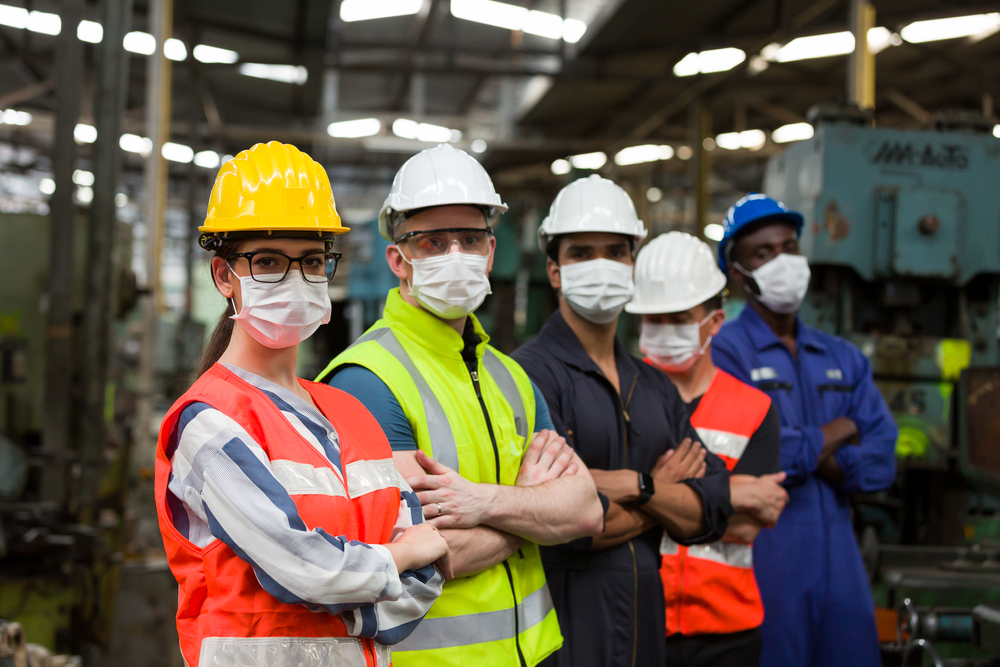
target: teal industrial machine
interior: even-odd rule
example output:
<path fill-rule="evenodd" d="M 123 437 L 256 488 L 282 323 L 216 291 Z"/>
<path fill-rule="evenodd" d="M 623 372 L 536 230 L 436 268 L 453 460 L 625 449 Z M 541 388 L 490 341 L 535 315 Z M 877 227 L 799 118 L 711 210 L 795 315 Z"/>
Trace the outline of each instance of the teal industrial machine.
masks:
<path fill-rule="evenodd" d="M 855 500 L 857 523 L 878 606 L 899 611 L 896 642 L 905 664 L 919 664 L 916 654 L 923 650 L 941 665 L 942 655 L 973 660 L 996 655 L 997 603 L 1000 599 L 1000 364 L 998 341 L 998 300 L 1000 296 L 1000 141 L 985 121 L 942 123 L 933 130 L 902 130 L 876 127 L 860 113 L 814 113 L 815 134 L 768 161 L 763 190 L 805 215 L 801 244 L 813 267 L 813 282 L 801 315 L 807 322 L 854 341 L 870 361 L 876 380 L 900 428 L 898 479 L 891 491 Z"/>

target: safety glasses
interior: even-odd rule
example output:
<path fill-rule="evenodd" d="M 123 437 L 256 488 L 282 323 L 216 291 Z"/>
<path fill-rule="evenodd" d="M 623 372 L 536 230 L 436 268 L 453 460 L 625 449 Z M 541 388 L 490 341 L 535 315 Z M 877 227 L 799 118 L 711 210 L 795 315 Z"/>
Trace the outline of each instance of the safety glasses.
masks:
<path fill-rule="evenodd" d="M 489 251 L 489 240 L 493 233 L 492 228 L 488 226 L 484 228 L 451 228 L 432 230 L 407 232 L 394 239 L 397 245 L 405 244 L 414 259 L 423 259 L 446 254 L 454 243 L 458 244 L 461 252 L 471 254 L 487 255 Z"/>
<path fill-rule="evenodd" d="M 293 258 L 279 252 L 269 251 L 253 251 L 230 255 L 229 259 L 244 258 L 248 261 L 251 276 L 256 282 L 271 283 L 281 282 L 285 277 L 293 264 L 298 263 L 304 280 L 311 283 L 327 283 L 331 281 L 335 274 L 338 263 L 342 255 L 338 252 L 316 253 Z"/>

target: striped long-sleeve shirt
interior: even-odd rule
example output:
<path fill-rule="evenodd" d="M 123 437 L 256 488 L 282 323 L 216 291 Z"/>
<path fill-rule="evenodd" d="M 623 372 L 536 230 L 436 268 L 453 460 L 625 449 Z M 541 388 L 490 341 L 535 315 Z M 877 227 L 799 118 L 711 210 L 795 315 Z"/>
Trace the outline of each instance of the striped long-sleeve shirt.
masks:
<path fill-rule="evenodd" d="M 270 462 L 262 447 L 234 420 L 207 404 L 194 402 L 183 409 L 167 449 L 171 466 L 166 500 L 178 531 L 201 549 L 219 539 L 252 566 L 262 587 L 282 603 L 301 604 L 314 611 L 340 615 L 352 636 L 368 637 L 385 644 L 394 644 L 408 636 L 441 592 L 444 577 L 432 566 L 399 574 L 389 551 L 383 546 L 366 544 L 331 535 L 319 528 L 308 530 L 290 496 L 302 471 Z M 320 411 L 290 391 L 242 369 L 227 364 L 228 369 L 264 393 L 305 440 L 334 465 L 345 479 L 337 432 Z M 392 533 L 393 540 L 408 527 L 423 521 L 419 500 L 391 465 L 382 467 L 385 474 L 397 477 L 401 492 L 399 514 Z M 312 487 L 336 484 L 336 480 L 309 480 Z M 310 468 L 312 475 L 322 475 L 322 469 Z"/>

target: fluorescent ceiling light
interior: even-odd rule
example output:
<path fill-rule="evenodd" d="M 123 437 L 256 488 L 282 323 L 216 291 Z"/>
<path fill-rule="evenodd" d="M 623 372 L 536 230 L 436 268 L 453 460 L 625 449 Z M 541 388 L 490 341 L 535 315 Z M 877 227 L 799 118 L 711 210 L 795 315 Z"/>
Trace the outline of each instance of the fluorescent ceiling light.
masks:
<path fill-rule="evenodd" d="M 51 178 L 42 178 L 39 184 L 39 188 L 40 192 L 46 195 L 50 195 L 54 193 L 55 189 L 55 181 Z"/>
<path fill-rule="evenodd" d="M 451 0 L 450 5 L 452 15 L 459 18 L 511 30 L 520 30 L 527 33 L 551 39 L 562 39 L 570 43 L 577 43 L 587 31 L 586 23 L 573 19 L 563 20 L 560 16 L 492 0 Z"/>
<path fill-rule="evenodd" d="M 721 134 L 715 137 L 715 143 L 720 147 L 729 150 L 736 150 L 742 148 L 756 150 L 764 146 L 766 142 L 766 135 L 762 130 L 756 129 L 739 132 L 733 132 Z"/>
<path fill-rule="evenodd" d="M 332 123 L 327 127 L 327 131 L 330 136 L 340 138 L 355 138 L 371 136 L 378 134 L 381 130 L 382 125 L 379 119 L 373 118 L 367 118 L 336 122 Z"/>
<path fill-rule="evenodd" d="M 761 55 L 768 60 L 776 62 L 789 62 L 807 59 L 844 55 L 854 50 L 854 35 L 849 31 L 796 38 L 784 46 L 770 45 L 761 51 Z"/>
<path fill-rule="evenodd" d="M 423 4 L 423 0 L 343 0 L 340 9 L 340 19 L 345 22 L 352 22 L 391 17 L 413 15 L 419 12 Z"/>
<path fill-rule="evenodd" d="M 682 145 L 677 149 L 676 154 L 678 159 L 686 161 L 693 157 L 693 150 L 690 146 Z"/>
<path fill-rule="evenodd" d="M 251 63 L 245 63 L 240 65 L 239 72 L 246 76 L 293 84 L 304 85 L 307 81 L 309 71 L 303 66 Z"/>
<path fill-rule="evenodd" d="M 163 144 L 161 151 L 162 156 L 167 160 L 180 163 L 187 164 L 193 160 L 194 154 L 193 150 L 188 146 L 171 142 L 167 142 Z"/>
<path fill-rule="evenodd" d="M 1000 138 L 1000 124 L 998 124 L 993 126 L 993 136 L 997 138 Z"/>
<path fill-rule="evenodd" d="M 194 155 L 193 160 L 196 166 L 212 169 L 218 167 L 220 163 L 220 154 L 210 150 L 206 150 L 197 153 Z"/>
<path fill-rule="evenodd" d="M 471 150 L 478 154 L 484 153 L 487 149 L 487 142 L 481 139 L 475 139 L 471 144 Z"/>
<path fill-rule="evenodd" d="M 101 42 L 103 38 L 103 26 L 99 23 L 87 20 L 82 20 L 78 25 L 77 35 L 78 39 L 85 42 L 97 44 Z"/>
<path fill-rule="evenodd" d="M 569 158 L 570 163 L 574 168 L 581 169 L 596 170 L 602 168 L 607 161 L 607 157 L 605 153 L 601 152 L 594 152 L 590 153 L 576 155 Z"/>
<path fill-rule="evenodd" d="M 1000 27 L 1000 13 L 990 13 L 933 20 L 919 21 L 909 24 L 900 31 L 901 37 L 908 42 L 917 43 L 973 36 L 994 32 Z"/>
<path fill-rule="evenodd" d="M 95 143 L 97 136 L 97 131 L 94 126 L 83 124 L 76 124 L 74 131 L 74 137 L 77 142 L 82 143 Z"/>
<path fill-rule="evenodd" d="M 114 200 L 116 207 L 121 208 L 127 205 L 129 200 L 128 196 L 124 193 L 119 192 L 115 196 Z"/>
<path fill-rule="evenodd" d="M 690 76 L 700 73 L 710 73 L 728 71 L 743 62 L 746 58 L 745 52 L 736 48 L 729 47 L 688 54 L 674 66 L 673 73 L 679 77 Z"/>
<path fill-rule="evenodd" d="M 90 204 L 93 199 L 93 189 L 88 186 L 82 186 L 77 188 L 76 193 L 76 197 L 81 204 L 86 205 Z"/>
<path fill-rule="evenodd" d="M 22 126 L 30 124 L 33 118 L 31 114 L 27 112 L 18 111 L 11 109 L 5 109 L 0 116 L 0 121 L 4 124 Z"/>
<path fill-rule="evenodd" d="M 572 166 L 569 161 L 562 159 L 558 159 L 553 161 L 550 168 L 552 173 L 556 175 L 564 175 L 570 173 Z"/>
<path fill-rule="evenodd" d="M 626 148 L 618 152 L 614 158 L 614 162 L 620 166 L 624 166 L 669 159 L 673 157 L 674 151 L 672 147 L 668 145 L 641 145 Z"/>
<path fill-rule="evenodd" d="M 869 30 L 867 34 L 867 41 L 870 52 L 874 54 L 879 53 L 893 44 L 892 37 L 893 33 L 885 27 L 874 27 Z"/>
<path fill-rule="evenodd" d="M 193 57 L 200 62 L 208 64 L 218 63 L 229 64 L 236 63 L 239 59 L 239 54 L 234 51 L 202 44 L 194 46 L 193 53 Z"/>
<path fill-rule="evenodd" d="M 814 133 L 814 128 L 810 123 L 804 122 L 799 122 L 782 126 L 774 130 L 771 135 L 772 141 L 776 143 L 786 143 L 794 141 L 806 140 L 812 137 Z"/>
<path fill-rule="evenodd" d="M 153 55 L 156 51 L 156 41 L 154 36 L 148 33 L 138 31 L 134 31 L 126 34 L 123 39 L 123 47 L 130 52 L 142 55 Z"/>
<path fill-rule="evenodd" d="M 440 143 L 459 141 L 462 135 L 460 131 L 451 129 L 441 126 L 425 123 L 418 123 L 408 119 L 400 118 L 393 121 L 392 130 L 395 135 L 402 138 L 432 143 Z"/>
<path fill-rule="evenodd" d="M 0 5 L 0 25 L 3 25 L 15 28 L 22 29 L 26 28 L 28 23 L 29 13 L 26 9 L 19 7 L 15 7 L 7 5 Z"/>
<path fill-rule="evenodd" d="M 75 170 L 72 175 L 72 179 L 75 184 L 82 186 L 92 186 L 95 180 L 92 172 L 81 170 Z"/>
<path fill-rule="evenodd" d="M 119 143 L 121 149 L 127 152 L 137 153 L 146 156 L 152 151 L 152 143 L 151 139 L 132 134 L 126 134 L 121 135 Z"/>
<path fill-rule="evenodd" d="M 654 186 L 649 188 L 646 192 L 646 196 L 648 201 L 655 203 L 661 200 L 663 195 L 662 190 L 659 188 Z"/>
<path fill-rule="evenodd" d="M 181 40 L 174 38 L 170 38 L 165 41 L 164 46 L 164 55 L 169 59 L 173 61 L 184 61 L 187 57 L 187 50 L 186 46 Z"/>
<path fill-rule="evenodd" d="M 724 235 L 724 229 L 722 225 L 717 223 L 710 223 L 704 227 L 704 236 L 710 240 L 718 242 L 721 241 Z"/>
<path fill-rule="evenodd" d="M 58 35 L 61 31 L 61 20 L 59 15 L 50 13 L 35 11 L 30 11 L 26 27 L 29 31 L 51 35 Z"/>

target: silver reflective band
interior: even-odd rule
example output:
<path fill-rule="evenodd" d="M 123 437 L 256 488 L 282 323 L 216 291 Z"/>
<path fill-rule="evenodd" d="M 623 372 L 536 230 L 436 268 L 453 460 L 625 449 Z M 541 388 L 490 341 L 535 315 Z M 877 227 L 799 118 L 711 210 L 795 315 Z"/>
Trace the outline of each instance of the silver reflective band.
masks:
<path fill-rule="evenodd" d="M 367 667 L 367 660 L 360 640 L 347 637 L 327 637 L 311 638 L 289 637 L 237 638 L 208 637 L 203 640 L 199 658 L 199 667 L 326 667 Z M 374 643 L 378 667 L 390 667 L 390 652 L 389 647 Z"/>
<path fill-rule="evenodd" d="M 708 544 L 691 546 L 687 547 L 687 555 L 692 558 L 707 560 L 737 568 L 748 569 L 753 568 L 752 545 L 747 545 L 718 541 Z M 660 550 L 660 555 L 678 555 L 680 546 L 664 532 L 661 539 Z"/>
<path fill-rule="evenodd" d="M 355 498 L 382 489 L 400 487 L 400 481 L 393 463 L 392 459 L 385 459 L 371 461 L 361 460 L 350 463 L 345 467 L 345 476 L 351 497 Z"/>
<path fill-rule="evenodd" d="M 679 552 L 679 545 L 664 531 L 662 535 L 660 547 L 660 555 L 677 555 Z"/>
<path fill-rule="evenodd" d="M 313 466 L 288 460 L 272 460 L 269 465 L 274 476 L 290 495 L 305 495 L 310 494 L 332 496 L 347 497 L 343 484 L 332 469 Z"/>
<path fill-rule="evenodd" d="M 491 349 L 487 348 L 483 357 L 483 364 L 498 386 L 514 413 L 516 432 L 521 437 L 527 439 L 530 434 L 527 432 L 528 424 L 527 412 L 525 408 L 524 403 L 513 376 L 507 367 Z"/>
<path fill-rule="evenodd" d="M 511 639 L 515 637 L 514 609 L 503 610 L 458 616 L 424 619 L 409 637 L 393 647 L 396 652 L 441 649 Z M 552 599 L 546 584 L 540 589 L 529 595 L 516 608 L 518 628 L 522 633 L 542 622 L 553 608 Z"/>
<path fill-rule="evenodd" d="M 724 431 L 704 428 L 697 428 L 696 430 L 706 448 L 714 454 L 732 459 L 739 460 L 747 447 L 749 441 L 748 437 Z"/>
<path fill-rule="evenodd" d="M 459 471 L 458 454 L 453 432 L 442 406 L 390 328 L 384 327 L 372 331 L 360 337 L 351 347 L 369 341 L 376 342 L 396 358 L 412 378 L 421 397 L 432 445 L 433 455 L 436 461 L 454 470 Z"/>

